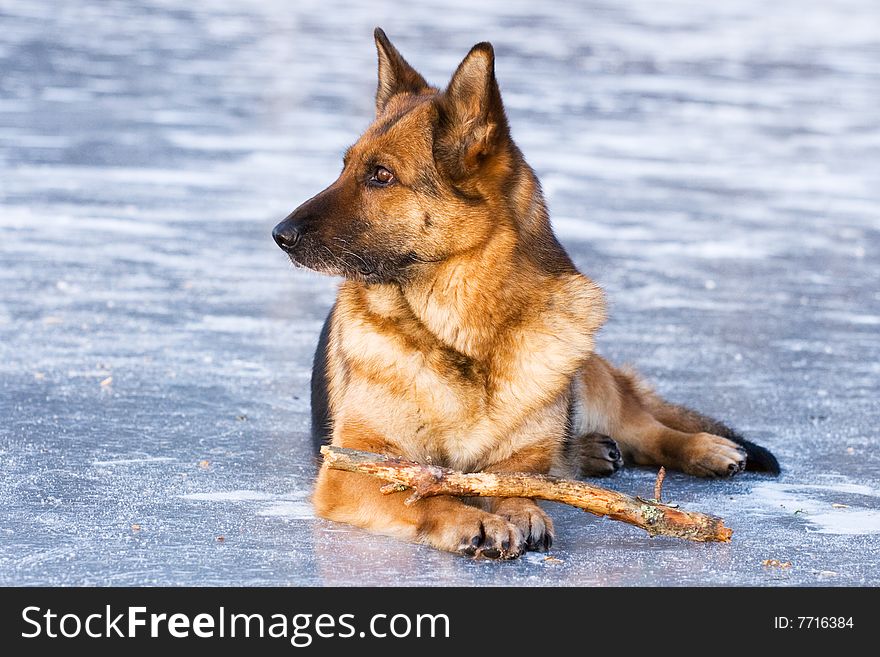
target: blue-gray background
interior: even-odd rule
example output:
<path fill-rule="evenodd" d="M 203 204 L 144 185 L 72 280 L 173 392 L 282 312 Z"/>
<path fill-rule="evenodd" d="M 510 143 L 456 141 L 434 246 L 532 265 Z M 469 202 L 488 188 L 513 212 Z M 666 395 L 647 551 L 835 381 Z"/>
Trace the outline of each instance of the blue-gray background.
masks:
<path fill-rule="evenodd" d="M 0 584 L 758 584 L 880 584 L 880 456 L 876 453 L 880 382 L 880 111 L 880 5 L 872 0 L 837 2 L 683 1 L 375 3 L 250 1 L 0 2 Z M 736 531 L 729 545 L 702 545 L 650 538 L 635 529 L 555 506 L 558 534 L 550 562 L 535 554 L 514 563 L 476 562 L 314 519 L 307 499 L 315 465 L 307 445 L 309 364 L 320 323 L 333 298 L 336 281 L 292 269 L 268 235 L 278 219 L 336 178 L 342 152 L 370 121 L 375 80 L 374 26 L 379 24 L 431 82 L 442 85 L 473 42 L 491 39 L 515 137 L 542 179 L 558 233 L 583 271 L 606 287 L 612 315 L 599 340 L 602 354 L 637 365 L 667 395 L 728 420 L 778 454 L 785 470 L 778 480 L 752 475 L 717 483 L 670 475 L 666 495 L 691 508 L 722 514 Z M 635 468 L 605 483 L 622 490 L 649 495 L 655 473 Z M 766 558 L 792 563 L 787 569 L 761 565 Z"/>

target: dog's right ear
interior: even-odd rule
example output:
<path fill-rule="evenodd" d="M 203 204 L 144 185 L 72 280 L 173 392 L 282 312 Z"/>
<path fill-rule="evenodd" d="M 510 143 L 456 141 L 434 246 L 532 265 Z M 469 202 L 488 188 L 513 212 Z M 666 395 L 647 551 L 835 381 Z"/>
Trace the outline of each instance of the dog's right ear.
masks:
<path fill-rule="evenodd" d="M 444 163 L 450 176 L 455 179 L 463 178 L 471 173 L 492 155 L 501 151 L 509 144 L 509 129 L 494 68 L 495 58 L 492 44 L 484 42 L 475 45 L 457 68 L 446 90 L 439 99 L 440 117 L 440 127 L 435 143 L 435 156 Z"/>
<path fill-rule="evenodd" d="M 420 93 L 430 88 L 424 78 L 407 63 L 390 41 L 382 29 L 378 27 L 373 31 L 378 53 L 378 85 L 376 95 L 376 104 L 377 114 L 381 114 L 390 99 L 394 96 L 401 93 Z"/>

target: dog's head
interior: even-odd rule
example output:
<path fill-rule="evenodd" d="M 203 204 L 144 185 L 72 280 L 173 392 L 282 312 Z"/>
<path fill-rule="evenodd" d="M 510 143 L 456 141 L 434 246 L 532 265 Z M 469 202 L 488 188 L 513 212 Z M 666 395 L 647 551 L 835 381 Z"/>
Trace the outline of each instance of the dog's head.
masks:
<path fill-rule="evenodd" d="M 374 33 L 378 52 L 378 80 L 375 121 L 344 155 L 342 172 L 335 182 L 292 212 L 272 231 L 275 241 L 295 263 L 320 272 L 372 283 L 406 282 L 419 270 L 469 250 L 486 240 L 499 221 L 499 204 L 515 153 L 494 72 L 494 53 L 490 43 L 476 44 L 460 64 L 445 91 L 433 88 L 406 62 L 379 27 Z"/>

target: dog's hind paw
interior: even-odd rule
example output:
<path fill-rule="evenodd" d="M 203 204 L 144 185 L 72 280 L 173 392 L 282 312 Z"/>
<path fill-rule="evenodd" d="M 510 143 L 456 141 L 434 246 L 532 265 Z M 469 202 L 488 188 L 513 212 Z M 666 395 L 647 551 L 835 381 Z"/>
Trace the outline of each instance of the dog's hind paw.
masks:
<path fill-rule="evenodd" d="M 729 477 L 745 470 L 747 457 L 745 450 L 733 441 L 713 434 L 705 433 L 697 433 L 689 440 L 685 448 L 681 466 L 682 470 L 690 474 L 703 477 Z"/>

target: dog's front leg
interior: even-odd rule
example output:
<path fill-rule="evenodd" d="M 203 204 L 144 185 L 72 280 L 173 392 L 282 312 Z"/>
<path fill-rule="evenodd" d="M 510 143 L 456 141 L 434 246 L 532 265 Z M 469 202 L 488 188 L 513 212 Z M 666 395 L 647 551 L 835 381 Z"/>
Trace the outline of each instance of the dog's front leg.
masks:
<path fill-rule="evenodd" d="M 324 518 L 357 526 L 373 532 L 427 544 L 442 550 L 495 559 L 517 558 L 526 548 L 524 537 L 518 526 L 500 516 L 466 504 L 456 497 L 440 496 L 420 500 L 410 505 L 403 504 L 409 492 L 382 494 L 379 490 L 383 482 L 368 475 L 329 469 L 324 465 L 319 473 L 313 501 L 317 514 Z M 400 452 L 377 433 L 358 425 L 350 424 L 335 434 L 333 443 L 339 446 L 392 455 Z"/>
<path fill-rule="evenodd" d="M 552 520 L 538 505 L 532 498 L 488 498 L 485 503 L 486 508 L 516 526 L 524 538 L 527 549 L 542 552 L 548 550 L 552 544 L 554 533 Z M 483 470 L 487 472 L 525 472 L 546 474 L 550 471 L 552 450 L 543 445 L 525 449 L 502 461 L 496 463 Z"/>

